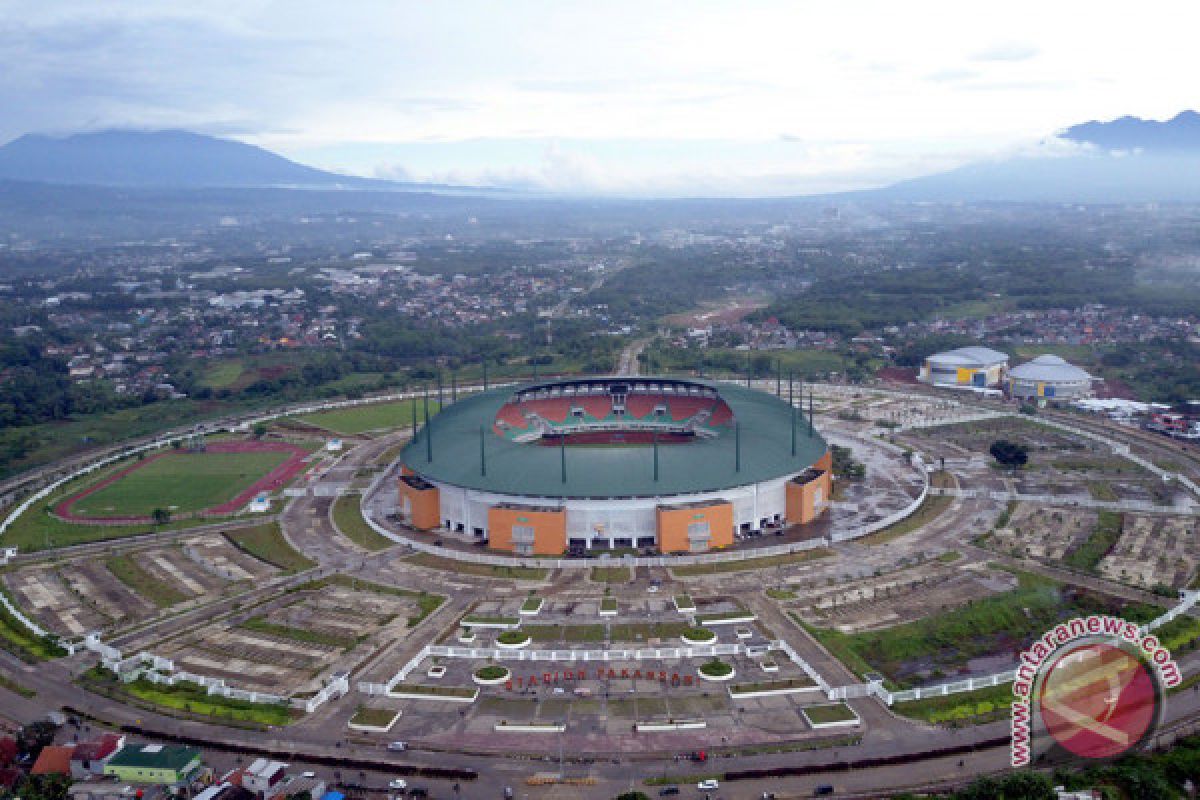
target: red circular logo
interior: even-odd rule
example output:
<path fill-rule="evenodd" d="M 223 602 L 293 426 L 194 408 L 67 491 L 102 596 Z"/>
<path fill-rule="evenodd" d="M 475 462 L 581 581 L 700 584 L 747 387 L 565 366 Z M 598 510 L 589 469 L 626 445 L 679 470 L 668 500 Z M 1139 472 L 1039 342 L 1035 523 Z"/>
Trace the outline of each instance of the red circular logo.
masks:
<path fill-rule="evenodd" d="M 1064 748 L 1077 755 L 1094 759 L 1113 757 L 1137 745 L 1154 723 L 1157 716 L 1160 695 L 1157 681 L 1148 667 L 1136 654 L 1108 642 L 1079 642 L 1058 654 L 1045 672 L 1038 694 L 1040 713 L 1048 733 Z"/>

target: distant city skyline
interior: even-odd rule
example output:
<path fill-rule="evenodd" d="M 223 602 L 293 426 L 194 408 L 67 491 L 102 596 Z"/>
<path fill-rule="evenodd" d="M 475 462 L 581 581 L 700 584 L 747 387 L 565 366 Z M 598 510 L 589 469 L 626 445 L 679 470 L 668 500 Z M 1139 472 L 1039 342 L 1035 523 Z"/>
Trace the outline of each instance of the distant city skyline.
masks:
<path fill-rule="evenodd" d="M 588 193 L 695 195 L 783 195 L 865 188 L 1005 154 L 1070 151 L 1051 134 L 1074 123 L 1131 114 L 1162 120 L 1196 104 L 1187 84 L 1200 62 L 1190 41 L 1200 10 L 1184 3 L 1151 3 L 1136 14 L 1092 2 L 978 4 L 627 2 L 582 5 L 546 2 L 324 3 L 294 2 L 110 3 L 1 1 L 0 143 L 28 132 L 66 133 L 109 128 L 188 129 L 258 144 L 308 165 L 365 176 Z"/>

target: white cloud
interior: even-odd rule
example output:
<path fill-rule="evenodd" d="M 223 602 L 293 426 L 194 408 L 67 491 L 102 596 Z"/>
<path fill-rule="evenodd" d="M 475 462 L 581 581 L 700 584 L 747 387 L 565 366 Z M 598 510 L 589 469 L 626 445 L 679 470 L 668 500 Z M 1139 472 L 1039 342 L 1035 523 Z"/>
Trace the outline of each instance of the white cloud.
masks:
<path fill-rule="evenodd" d="M 770 184 L 812 174 L 840 182 L 849 174 L 878 178 L 922 164 L 946 161 L 946 140 L 954 153 L 985 151 L 1033 140 L 1081 120 L 1131 114 L 1168 117 L 1193 99 L 1189 77 L 1200 71 L 1200 55 L 1191 40 L 1200 12 L 1193 4 L 1123 15 L 1097 14 L 1092 2 L 1014 0 L 1004 4 L 869 0 L 824 5 L 773 0 L 744 4 L 697 0 L 579 4 L 539 0 L 446 0 L 433 4 L 379 0 L 337 4 L 311 0 L 210 0 L 203 2 L 120 0 L 0 0 L 0 141 L 34 130 L 64 131 L 108 127 L 179 127 L 230 134 L 304 160 L 367 174 L 399 162 L 410 174 L 508 175 L 548 186 L 683 185 L 686 181 Z M 558 153 L 446 164 L 447 154 L 481 152 L 471 142 L 563 141 Z M 709 140 L 741 142 L 745 153 L 728 148 L 708 164 L 689 161 L 689 144 Z M 679 142 L 652 160 L 617 152 L 630 139 Z M 753 152 L 783 138 L 816 148 L 762 160 Z M 600 156 L 565 144 L 583 140 L 613 143 Z M 460 150 L 412 150 L 417 143 L 460 143 Z"/>

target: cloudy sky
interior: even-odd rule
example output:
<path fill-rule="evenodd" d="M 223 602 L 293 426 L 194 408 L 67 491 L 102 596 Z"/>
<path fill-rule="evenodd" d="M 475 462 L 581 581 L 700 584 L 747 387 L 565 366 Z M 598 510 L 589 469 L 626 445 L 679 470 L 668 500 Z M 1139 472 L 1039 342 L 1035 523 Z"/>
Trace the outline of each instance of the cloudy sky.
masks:
<path fill-rule="evenodd" d="M 308 164 L 357 174 L 568 191 L 673 194 L 782 194 L 857 188 L 1015 152 L 1054 152 L 1046 137 L 1075 122 L 1132 114 L 1163 119 L 1200 102 L 1194 89 L 1200 54 L 1194 43 L 1200 8 L 1194 1 L 1128 3 L 1054 0 L 993 2 L 639 1 L 412 0 L 315 2 L 122 0 L 0 0 L 0 143 L 28 132 L 62 133 L 109 128 L 184 128 L 256 143 Z"/>

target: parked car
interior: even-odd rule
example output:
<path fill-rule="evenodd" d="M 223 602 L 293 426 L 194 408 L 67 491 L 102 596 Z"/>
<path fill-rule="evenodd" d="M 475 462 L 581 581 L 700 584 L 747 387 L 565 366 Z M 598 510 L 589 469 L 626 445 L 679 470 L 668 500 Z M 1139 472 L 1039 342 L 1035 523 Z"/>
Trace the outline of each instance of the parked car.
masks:
<path fill-rule="evenodd" d="M 834 787 L 829 784 L 823 784 L 815 787 L 813 794 L 815 796 L 829 796 L 834 794 Z"/>
<path fill-rule="evenodd" d="M 407 743 L 404 741 L 392 741 L 387 746 L 387 750 L 395 752 L 404 752 L 407 748 Z"/>
<path fill-rule="evenodd" d="M 413 787 L 409 792 L 409 797 L 420 798 L 427 797 L 429 793 L 427 788 L 423 787 Z"/>
<path fill-rule="evenodd" d="M 667 786 L 659 791 L 659 797 L 671 796 L 680 794 L 680 790 L 678 786 Z"/>
<path fill-rule="evenodd" d="M 396 778 L 389 781 L 388 788 L 391 790 L 398 790 L 402 791 L 407 788 L 407 784 L 404 779 Z"/>
<path fill-rule="evenodd" d="M 719 782 L 715 779 L 706 779 L 701 781 L 697 785 L 697 789 L 703 791 L 711 791 L 719 789 Z"/>

